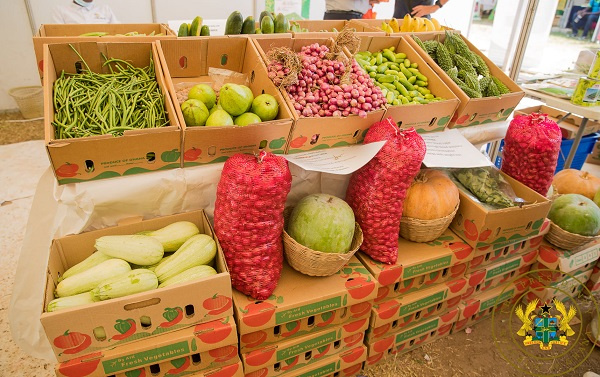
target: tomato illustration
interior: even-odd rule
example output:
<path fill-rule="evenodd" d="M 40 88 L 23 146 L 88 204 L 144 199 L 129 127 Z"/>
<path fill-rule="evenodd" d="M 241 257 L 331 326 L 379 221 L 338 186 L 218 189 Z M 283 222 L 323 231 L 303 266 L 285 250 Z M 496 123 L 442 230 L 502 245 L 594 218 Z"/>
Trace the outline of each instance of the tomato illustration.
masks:
<path fill-rule="evenodd" d="M 290 337 L 297 333 L 299 330 L 301 326 L 300 325 L 300 320 L 291 322 L 285 324 L 285 328 L 289 331 L 281 333 L 282 338 L 283 337 Z"/>
<path fill-rule="evenodd" d="M 351 296 L 355 299 L 363 299 L 369 296 L 376 288 L 376 284 L 372 281 L 371 281 L 370 277 L 366 278 L 361 276 L 362 277 L 352 278 L 348 279 L 345 285 L 349 292 Z"/>
<path fill-rule="evenodd" d="M 365 351 L 363 347 L 359 347 L 344 353 L 340 355 L 340 357 L 344 362 L 348 363 L 352 363 L 359 359 L 363 354 Z"/>
<path fill-rule="evenodd" d="M 227 346 L 215 349 L 209 351 L 209 355 L 215 359 L 215 362 L 224 362 L 229 360 L 233 358 L 237 355 L 238 350 L 237 346 L 232 345 L 228 345 L 230 346 Z"/>
<path fill-rule="evenodd" d="M 76 164 L 72 164 L 68 162 L 67 163 L 62 165 L 57 169 L 56 170 L 56 175 L 60 177 L 73 177 L 78 174 L 77 172 L 79 168 L 80 167 Z"/>
<path fill-rule="evenodd" d="M 450 272 L 450 276 L 453 277 L 463 276 L 465 271 L 466 271 L 466 263 L 462 263 L 451 267 Z"/>
<path fill-rule="evenodd" d="M 77 332 L 71 332 L 70 333 L 68 329 L 64 334 L 59 336 L 54 339 L 53 343 L 56 347 L 65 350 L 60 354 L 76 354 L 88 348 L 91 344 L 91 338 L 89 335 Z"/>
<path fill-rule="evenodd" d="M 246 374 L 245 373 L 245 377 L 267 377 L 269 373 L 269 372 L 267 368 L 263 368 Z M 282 368 L 283 370 L 283 367 Z"/>
<path fill-rule="evenodd" d="M 194 147 L 191 148 L 184 152 L 184 161 L 195 161 L 198 159 L 202 152 L 202 150 Z"/>
<path fill-rule="evenodd" d="M 473 248 L 467 244 L 462 242 L 453 242 L 449 244 L 449 246 L 453 251 L 455 256 L 458 260 L 463 260 L 467 258 L 472 252 Z"/>
<path fill-rule="evenodd" d="M 358 363 L 353 366 L 346 368 L 342 370 L 342 376 L 349 377 L 353 376 L 357 376 L 360 371 L 362 368 L 362 363 Z"/>
<path fill-rule="evenodd" d="M 351 347 L 361 342 L 362 342 L 364 334 L 363 332 L 359 332 L 359 333 L 349 336 L 343 339 L 344 343 L 346 343 L 346 347 Z"/>
<path fill-rule="evenodd" d="M 239 368 L 239 363 L 235 363 L 237 364 L 234 364 L 222 367 L 219 371 L 213 372 L 210 373 L 210 377 L 232 377 L 236 375 Z"/>
<path fill-rule="evenodd" d="M 97 368 L 99 364 L 102 357 L 102 352 L 97 352 L 95 353 L 89 354 L 79 358 L 76 358 L 60 364 L 58 369 L 61 374 L 67 377 L 84 377 L 89 375 L 93 373 Z"/>
<path fill-rule="evenodd" d="M 228 310 L 232 307 L 232 299 L 226 296 L 215 294 L 210 298 L 206 299 L 202 304 L 205 309 L 209 310 L 208 315 L 214 315 L 221 314 Z"/>
<path fill-rule="evenodd" d="M 241 335 L 240 339 L 242 344 L 244 344 L 249 348 L 253 348 L 258 346 L 264 342 L 267 338 L 267 333 L 263 330 L 247 334 Z"/>
<path fill-rule="evenodd" d="M 125 372 L 125 376 L 128 377 L 146 377 L 146 374 L 145 369 L 141 368 L 139 369 L 128 371 Z"/>
<path fill-rule="evenodd" d="M 348 332 L 355 332 L 362 328 L 365 324 L 367 322 L 368 318 L 367 318 L 360 320 L 349 323 L 345 325 L 343 325 L 344 330 Z"/>
<path fill-rule="evenodd" d="M 461 116 L 456 119 L 456 124 L 462 124 L 466 122 L 469 119 L 470 115 L 468 114 L 464 114 L 466 115 Z"/>
<path fill-rule="evenodd" d="M 255 350 L 247 354 L 246 359 L 246 364 L 250 366 L 260 366 L 268 362 L 272 358 L 275 353 L 276 349 L 275 347 L 271 347 L 271 348 Z"/>
<path fill-rule="evenodd" d="M 467 282 L 465 279 L 457 279 L 457 280 L 450 282 L 447 284 L 450 290 L 450 292 L 455 293 L 460 292 L 466 286 Z"/>
<path fill-rule="evenodd" d="M 173 150 L 163 152 L 161 155 L 161 160 L 164 162 L 175 162 L 179 160 L 181 154 L 178 149 L 171 149 Z"/>
<path fill-rule="evenodd" d="M 391 323 L 389 323 L 373 329 L 373 337 L 376 338 L 382 337 L 383 335 L 387 334 L 391 327 Z"/>
<path fill-rule="evenodd" d="M 381 301 L 383 301 L 389 294 L 391 290 L 389 286 L 382 286 L 378 289 L 378 293 L 376 299 L 375 297 L 375 302 L 378 303 Z"/>
<path fill-rule="evenodd" d="M 457 297 L 450 299 L 447 302 L 448 307 L 451 308 L 456 306 L 460 303 L 462 298 L 461 296 L 457 296 Z"/>
<path fill-rule="evenodd" d="M 175 375 L 181 373 L 189 368 L 190 364 L 190 358 L 188 357 L 182 357 L 184 358 L 180 358 L 172 360 L 169 362 L 175 367 L 170 369 L 169 369 L 166 374 L 168 375 L 170 374 Z"/>
<path fill-rule="evenodd" d="M 543 240 L 544 236 L 537 236 L 539 237 L 532 238 L 529 242 L 529 247 L 532 249 L 536 248 L 540 245 Z"/>
<path fill-rule="evenodd" d="M 482 241 L 486 241 L 488 239 L 492 232 L 492 230 L 488 229 L 485 230 L 480 233 L 478 240 L 484 242 Z"/>
<path fill-rule="evenodd" d="M 526 264 L 530 262 L 536 258 L 538 251 L 536 250 L 534 250 L 522 256 L 523 260 Z"/>
<path fill-rule="evenodd" d="M 368 356 L 366 363 L 369 365 L 373 365 L 379 362 L 383 358 L 384 354 L 383 353 L 379 353 L 373 356 L 369 357 Z"/>
<path fill-rule="evenodd" d="M 298 355 L 294 357 L 283 361 L 287 365 L 281 365 L 281 369 L 282 371 L 286 371 L 291 369 L 297 365 L 299 360 L 299 355 Z"/>
<path fill-rule="evenodd" d="M 247 325 L 251 327 L 258 327 L 267 324 L 271 319 L 275 312 L 275 306 L 267 302 L 261 301 L 257 301 L 248 305 L 243 309 L 239 310 L 245 315 L 242 317 L 242 321 Z"/>
<path fill-rule="evenodd" d="M 290 147 L 295 148 L 299 148 L 303 146 L 306 142 L 309 139 L 306 137 L 301 135 L 301 136 L 298 137 L 290 142 Z"/>
<path fill-rule="evenodd" d="M 163 314 L 163 316 L 167 321 L 160 324 L 159 327 L 163 328 L 167 328 L 172 326 L 180 322 L 183 318 L 183 312 L 182 308 L 178 307 L 174 308 L 165 308 L 165 310 Z"/>
<path fill-rule="evenodd" d="M 317 348 L 317 352 L 319 352 L 313 356 L 313 359 L 318 359 L 326 355 L 329 351 L 331 347 L 331 343 L 327 345 L 322 347 Z"/>
<path fill-rule="evenodd" d="M 477 267 L 478 266 L 482 264 L 485 258 L 484 256 L 479 256 L 473 259 L 469 262 L 471 268 Z"/>
<path fill-rule="evenodd" d="M 391 337 L 385 338 L 374 343 L 373 346 L 374 351 L 378 353 L 387 351 L 394 343 L 394 336 L 389 336 Z"/>
<path fill-rule="evenodd" d="M 458 313 L 458 309 L 454 309 L 439 317 L 446 323 L 447 323 L 453 320 L 454 318 Z"/>
<path fill-rule="evenodd" d="M 556 263 L 559 259 L 559 255 L 557 251 L 550 247 L 543 245 L 539 247 L 539 259 L 543 262 L 550 264 Z"/>
<path fill-rule="evenodd" d="M 135 333 L 137 329 L 136 326 L 136 322 L 131 318 L 124 320 L 118 319 L 113 327 L 120 333 L 114 336 L 110 339 L 118 341 L 123 340 L 129 337 Z"/>
<path fill-rule="evenodd" d="M 478 237 L 478 233 L 477 228 L 473 221 L 474 220 L 465 220 L 464 223 L 465 232 L 464 233 L 468 240 L 475 241 L 477 241 Z"/>
<path fill-rule="evenodd" d="M 227 338 L 232 331 L 232 327 L 229 323 L 230 318 L 228 316 L 224 321 L 218 320 L 206 323 L 200 324 L 195 326 L 196 337 L 206 344 L 214 344 L 222 341 Z"/>
<path fill-rule="evenodd" d="M 468 319 L 469 318 L 473 315 L 479 311 L 480 305 L 480 300 L 473 300 L 468 303 L 464 308 L 462 314 L 463 317 Z"/>
<path fill-rule="evenodd" d="M 354 318 L 361 318 L 369 314 L 373 305 L 369 302 L 364 302 L 362 303 L 355 304 L 350 307 L 350 312 L 352 313 L 351 317 Z"/>
<path fill-rule="evenodd" d="M 381 286 L 385 286 L 394 284 L 395 282 L 399 280 L 402 275 L 403 271 L 402 266 L 392 266 L 395 268 L 386 268 L 379 274 L 378 281 Z"/>

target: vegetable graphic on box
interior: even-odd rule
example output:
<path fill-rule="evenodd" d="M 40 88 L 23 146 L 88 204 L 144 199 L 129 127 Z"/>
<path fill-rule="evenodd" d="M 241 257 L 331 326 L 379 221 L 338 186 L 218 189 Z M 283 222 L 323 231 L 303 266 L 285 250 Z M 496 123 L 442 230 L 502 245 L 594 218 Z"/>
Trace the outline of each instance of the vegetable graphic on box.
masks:
<path fill-rule="evenodd" d="M 269 148 L 274 149 L 278 149 L 284 146 L 285 142 L 285 138 L 282 137 L 282 138 L 272 140 L 269 144 Z"/>
<path fill-rule="evenodd" d="M 245 314 L 242 319 L 245 324 L 251 327 L 258 327 L 268 323 L 271 318 L 275 312 L 275 306 L 267 302 L 261 302 L 257 301 L 252 303 L 248 305 L 240 311 Z"/>
<path fill-rule="evenodd" d="M 129 337 L 135 333 L 137 328 L 136 323 L 133 319 L 130 318 L 125 320 L 119 319 L 116 322 L 114 326 L 115 330 L 116 330 L 120 333 L 114 336 L 109 340 L 114 340 L 118 341 L 123 340 Z"/>
<path fill-rule="evenodd" d="M 281 335 L 283 337 L 289 337 L 295 334 L 299 331 L 300 327 L 300 321 L 294 321 L 285 324 L 285 329 L 289 331 L 285 332 L 282 332 Z"/>
<path fill-rule="evenodd" d="M 170 363 L 175 367 L 171 369 L 167 370 L 167 375 L 175 375 L 181 373 L 189 368 L 190 364 L 190 358 L 186 356 L 186 357 L 175 359 L 170 361 Z"/>
<path fill-rule="evenodd" d="M 196 337 L 206 344 L 214 344 L 220 342 L 228 337 L 233 330 L 231 325 L 229 322 L 230 318 L 228 316 L 223 323 L 219 320 L 201 324 L 196 325 L 195 329 Z"/>
<path fill-rule="evenodd" d="M 215 349 L 209 351 L 209 355 L 215 359 L 215 362 L 224 362 L 229 360 L 235 357 L 237 354 L 238 349 L 237 346 L 232 345 L 228 345 L 230 346 L 227 346 Z"/>
<path fill-rule="evenodd" d="M 206 299 L 203 303 L 203 308 L 209 310 L 208 315 L 215 315 L 223 313 L 232 307 L 232 299 L 226 296 L 215 294 L 210 298 Z"/>
<path fill-rule="evenodd" d="M 301 135 L 297 138 L 291 141 L 290 143 L 290 147 L 295 148 L 299 148 L 303 146 L 306 142 L 309 139 L 306 137 Z"/>
<path fill-rule="evenodd" d="M 362 302 L 364 303 L 359 303 L 351 306 L 350 308 L 350 312 L 352 313 L 351 317 L 354 318 L 359 318 L 363 316 L 367 315 L 368 312 L 370 312 L 372 306 L 370 302 Z"/>
<path fill-rule="evenodd" d="M 146 377 L 145 369 L 141 368 L 142 369 L 138 369 L 130 371 L 125 372 L 125 376 L 128 377 Z"/>
<path fill-rule="evenodd" d="M 176 162 L 180 157 L 180 153 L 178 149 L 174 149 L 172 150 L 163 152 L 161 155 L 161 160 L 164 162 Z"/>
<path fill-rule="evenodd" d="M 64 334 L 59 336 L 54 339 L 53 344 L 57 347 L 65 350 L 60 354 L 76 354 L 88 348 L 91 344 L 91 338 L 89 335 L 77 332 L 71 332 L 70 333 L 68 329 Z"/>
<path fill-rule="evenodd" d="M 370 276 L 367 278 L 363 277 L 353 278 L 348 279 L 346 283 L 346 287 L 349 291 L 350 296 L 351 296 L 355 299 L 362 299 L 369 296 L 370 293 L 375 289 L 376 285 L 371 280 Z"/>
<path fill-rule="evenodd" d="M 85 357 L 76 358 L 60 364 L 58 371 L 63 375 L 67 377 L 84 377 L 89 375 L 94 372 L 97 368 L 100 362 L 102 354 L 101 352 L 97 352 L 84 356 Z"/>
<path fill-rule="evenodd" d="M 176 307 L 174 308 L 165 308 L 165 310 L 163 314 L 163 316 L 167 321 L 160 324 L 159 327 L 164 328 L 172 327 L 174 325 L 180 322 L 183 318 L 183 311 L 181 307 Z"/>
<path fill-rule="evenodd" d="M 256 347 L 263 343 L 267 338 L 267 336 L 266 332 L 262 331 L 259 331 L 248 334 L 241 335 L 241 339 L 240 337 L 242 343 L 246 344 L 247 347 L 252 348 Z"/>
<path fill-rule="evenodd" d="M 192 148 L 184 152 L 184 161 L 196 161 L 202 153 L 202 150 L 194 147 L 192 147 Z"/>
<path fill-rule="evenodd" d="M 76 164 L 72 164 L 68 162 L 59 167 L 56 171 L 56 175 L 60 177 L 73 177 L 78 174 L 77 172 L 79 168 L 80 167 Z"/>

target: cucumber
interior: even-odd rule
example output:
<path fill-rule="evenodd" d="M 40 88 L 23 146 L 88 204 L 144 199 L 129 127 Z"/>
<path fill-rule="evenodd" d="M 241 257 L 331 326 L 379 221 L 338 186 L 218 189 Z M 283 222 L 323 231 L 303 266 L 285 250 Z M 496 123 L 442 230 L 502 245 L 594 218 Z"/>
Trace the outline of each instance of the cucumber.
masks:
<path fill-rule="evenodd" d="M 178 33 L 178 37 L 187 37 L 189 34 L 189 27 L 187 23 L 182 23 L 179 28 Z"/>
<path fill-rule="evenodd" d="M 200 31 L 202 24 L 202 18 L 198 16 L 194 18 L 191 24 L 191 26 L 189 34 L 191 36 L 198 36 L 200 35 Z"/>
<path fill-rule="evenodd" d="M 262 34 L 270 34 L 274 33 L 274 24 L 273 20 L 269 17 L 264 17 L 261 22 L 261 28 Z"/>
<path fill-rule="evenodd" d="M 255 22 L 253 16 L 248 16 L 244 21 L 242 27 L 241 34 L 255 34 Z"/>
<path fill-rule="evenodd" d="M 208 26 L 209 25 L 204 25 L 201 27 L 200 36 L 210 36 L 210 30 Z"/>
<path fill-rule="evenodd" d="M 287 33 L 289 30 L 289 22 L 285 16 L 281 13 L 280 13 L 275 17 L 274 24 L 274 32 L 277 33 Z"/>
<path fill-rule="evenodd" d="M 243 23 L 243 18 L 242 14 L 238 11 L 233 11 L 227 19 L 225 29 L 225 35 L 236 35 L 241 34 Z"/>
<path fill-rule="evenodd" d="M 262 23 L 262 21 L 264 17 L 268 17 L 272 19 L 273 19 L 273 16 L 267 11 L 262 11 L 259 17 L 259 23 Z"/>

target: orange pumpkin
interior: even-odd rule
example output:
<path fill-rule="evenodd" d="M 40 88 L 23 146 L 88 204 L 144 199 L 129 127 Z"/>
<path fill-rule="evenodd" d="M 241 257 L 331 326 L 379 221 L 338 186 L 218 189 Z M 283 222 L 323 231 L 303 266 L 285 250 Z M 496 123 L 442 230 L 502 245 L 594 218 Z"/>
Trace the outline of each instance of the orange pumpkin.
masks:
<path fill-rule="evenodd" d="M 429 220 L 441 218 L 450 215 L 459 203 L 459 190 L 452 180 L 445 175 L 442 171 L 427 169 L 422 169 L 413 182 L 407 193 L 404 203 L 403 216 L 424 220 Z"/>
<path fill-rule="evenodd" d="M 587 197 L 592 200 L 593 200 L 595 194 L 600 188 L 600 178 L 594 176 L 588 172 L 574 169 L 566 169 L 561 171 L 554 176 L 552 185 L 553 185 L 558 194 L 579 194 Z"/>

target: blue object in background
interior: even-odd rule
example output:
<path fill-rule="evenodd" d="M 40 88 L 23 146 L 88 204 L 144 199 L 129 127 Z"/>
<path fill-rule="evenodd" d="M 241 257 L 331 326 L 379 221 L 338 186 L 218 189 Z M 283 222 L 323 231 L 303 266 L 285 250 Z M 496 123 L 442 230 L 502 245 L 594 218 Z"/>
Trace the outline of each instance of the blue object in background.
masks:
<path fill-rule="evenodd" d="M 571 164 L 570 168 L 580 170 L 585 162 L 588 156 L 592 151 L 596 142 L 596 140 L 600 138 L 600 133 L 595 133 L 583 137 L 580 142 L 578 149 Z M 574 141 L 573 139 L 563 139 L 561 143 L 561 151 L 560 151 L 555 174 L 563 169 L 565 161 L 568 156 Z M 495 163 L 495 167 L 500 168 L 501 166 L 501 156 L 497 156 Z M 503 152 L 504 140 L 501 140 L 499 151 Z"/>

